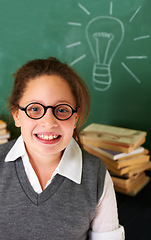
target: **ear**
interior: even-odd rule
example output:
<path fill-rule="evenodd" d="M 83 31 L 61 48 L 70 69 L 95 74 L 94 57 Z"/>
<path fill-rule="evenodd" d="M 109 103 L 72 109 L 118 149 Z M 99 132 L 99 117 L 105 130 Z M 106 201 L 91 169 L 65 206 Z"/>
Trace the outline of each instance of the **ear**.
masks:
<path fill-rule="evenodd" d="M 13 109 L 12 114 L 15 124 L 16 127 L 20 127 L 21 125 L 20 124 L 19 111 L 20 110 L 14 110 Z"/>
<path fill-rule="evenodd" d="M 77 111 L 75 119 L 75 123 L 74 128 L 76 128 L 76 125 L 78 121 L 79 117 L 79 111 Z"/>

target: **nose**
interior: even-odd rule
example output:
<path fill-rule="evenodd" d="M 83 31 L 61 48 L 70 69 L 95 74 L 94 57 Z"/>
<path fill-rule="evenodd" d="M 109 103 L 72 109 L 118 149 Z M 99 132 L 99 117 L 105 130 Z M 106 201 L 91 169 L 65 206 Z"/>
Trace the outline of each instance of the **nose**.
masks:
<path fill-rule="evenodd" d="M 45 126 L 48 125 L 46 126 L 57 127 L 58 125 L 58 121 L 53 114 L 53 112 L 51 108 L 48 108 L 45 114 L 41 119 L 41 120 L 44 126 L 45 124 Z"/>

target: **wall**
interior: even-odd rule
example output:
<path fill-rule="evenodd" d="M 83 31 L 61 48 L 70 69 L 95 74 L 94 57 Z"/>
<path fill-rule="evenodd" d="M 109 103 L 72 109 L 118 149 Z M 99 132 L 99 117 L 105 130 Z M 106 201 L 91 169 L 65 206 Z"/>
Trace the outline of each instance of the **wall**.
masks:
<path fill-rule="evenodd" d="M 150 128 L 151 116 L 151 99 L 150 95 L 151 81 L 150 82 L 151 74 L 150 60 L 151 48 L 151 13 L 150 15 L 151 3 L 149 0 L 129 0 L 125 1 L 117 0 L 86 0 L 88 1 L 81 0 L 77 1 L 65 0 L 58 1 L 48 0 L 43 1 L 39 0 L 18 0 L 8 1 L 0 0 L 0 104 L 0 116 L 8 121 L 8 112 L 6 102 L 11 90 L 13 82 L 12 74 L 24 63 L 29 60 L 36 58 L 44 58 L 50 56 L 54 56 L 71 65 L 82 77 L 86 81 L 91 93 L 92 103 L 90 115 L 87 124 L 91 122 L 96 122 L 147 131 L 148 132 L 146 147 L 150 148 L 151 134 Z"/>

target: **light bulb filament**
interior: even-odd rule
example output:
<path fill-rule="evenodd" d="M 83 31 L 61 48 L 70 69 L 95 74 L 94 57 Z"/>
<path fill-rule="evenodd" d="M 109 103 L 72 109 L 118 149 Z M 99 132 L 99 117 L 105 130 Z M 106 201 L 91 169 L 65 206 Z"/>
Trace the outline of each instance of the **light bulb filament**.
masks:
<path fill-rule="evenodd" d="M 109 50 L 110 46 L 111 43 L 114 38 L 113 34 L 105 32 L 95 32 L 93 35 L 94 40 L 95 38 L 96 44 L 96 63 L 99 64 L 104 64 L 102 65 L 106 64 Z"/>

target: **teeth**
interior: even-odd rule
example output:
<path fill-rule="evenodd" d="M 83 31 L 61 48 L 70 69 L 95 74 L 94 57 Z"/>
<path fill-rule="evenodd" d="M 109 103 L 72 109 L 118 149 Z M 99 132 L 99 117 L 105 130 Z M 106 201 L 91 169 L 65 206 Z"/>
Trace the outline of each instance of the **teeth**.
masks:
<path fill-rule="evenodd" d="M 55 139 L 59 136 L 57 135 L 46 135 L 40 134 L 42 135 L 38 135 L 38 137 L 45 140 L 50 140 Z"/>

